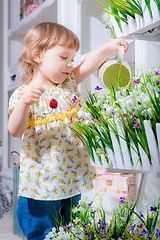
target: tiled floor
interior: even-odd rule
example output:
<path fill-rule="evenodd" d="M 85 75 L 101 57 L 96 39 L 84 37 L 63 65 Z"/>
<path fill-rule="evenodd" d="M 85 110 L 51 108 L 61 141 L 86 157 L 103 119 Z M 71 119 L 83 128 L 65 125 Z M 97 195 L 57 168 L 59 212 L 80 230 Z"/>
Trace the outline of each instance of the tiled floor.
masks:
<path fill-rule="evenodd" d="M 10 212 L 9 212 L 5 214 L 4 215 L 0 220 L 0 240 L 21 240 L 23 239 L 13 234 L 13 213 L 11 209 Z"/>

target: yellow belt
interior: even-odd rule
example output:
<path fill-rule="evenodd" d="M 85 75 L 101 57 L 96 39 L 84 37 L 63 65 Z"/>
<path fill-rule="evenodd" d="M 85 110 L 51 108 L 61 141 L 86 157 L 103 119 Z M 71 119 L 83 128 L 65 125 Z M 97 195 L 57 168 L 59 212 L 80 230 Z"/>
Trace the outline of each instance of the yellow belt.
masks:
<path fill-rule="evenodd" d="M 55 121 L 62 120 L 62 119 L 71 117 L 72 115 L 79 111 L 79 108 L 77 107 L 73 108 L 72 110 L 56 115 L 51 116 L 44 119 L 38 120 L 29 120 L 28 123 L 29 126 L 34 125 L 41 125 L 49 123 Z"/>

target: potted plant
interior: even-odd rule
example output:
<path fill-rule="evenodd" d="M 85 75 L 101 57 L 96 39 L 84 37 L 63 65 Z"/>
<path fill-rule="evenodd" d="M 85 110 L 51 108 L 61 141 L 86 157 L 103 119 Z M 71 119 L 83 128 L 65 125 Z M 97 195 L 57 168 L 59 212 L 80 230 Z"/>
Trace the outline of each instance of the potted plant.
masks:
<path fill-rule="evenodd" d="M 135 212 L 135 207 L 137 202 L 133 205 L 129 205 L 125 197 L 120 197 L 119 206 L 114 212 L 112 217 L 108 222 L 106 219 L 106 213 L 100 201 L 97 207 L 95 207 L 94 200 L 88 203 L 86 199 L 82 199 L 77 207 L 73 208 L 71 214 L 71 222 L 66 226 L 57 224 L 57 228 L 54 227 L 50 233 L 46 236 L 45 240 L 57 239 L 62 240 L 62 239 L 73 240 L 80 240 L 84 239 L 93 240 L 98 240 L 102 239 L 111 240 L 118 240 L 125 239 L 132 240 L 130 239 L 139 240 L 151 239 L 154 240 L 159 239 L 160 235 L 160 229 L 157 228 L 157 222 L 159 214 L 159 203 L 148 208 L 146 215 L 139 213 Z"/>
<path fill-rule="evenodd" d="M 106 4 L 105 5 L 103 1 L 95 0 L 99 5 L 96 4 L 103 12 L 109 14 L 111 18 L 117 37 L 126 36 L 136 32 L 137 33 L 142 33 L 143 31 L 152 30 L 157 27 L 159 26 L 160 12 L 160 2 L 157 0 L 140 0 L 142 1 L 136 0 L 105 0 Z"/>
<path fill-rule="evenodd" d="M 71 117 L 68 125 L 77 136 L 81 139 L 87 150 L 92 161 L 98 166 L 102 166 L 108 168 L 137 170 L 144 171 L 155 171 L 160 172 L 160 159 L 159 155 L 160 135 L 160 68 L 154 68 L 146 74 L 140 74 L 133 78 L 127 87 L 123 88 L 119 86 L 115 87 L 111 86 L 111 90 L 108 95 L 104 94 L 102 87 L 97 86 L 94 93 L 91 93 L 89 89 L 83 105 L 77 101 L 77 105 L 80 106 L 80 110 L 75 117 Z"/>

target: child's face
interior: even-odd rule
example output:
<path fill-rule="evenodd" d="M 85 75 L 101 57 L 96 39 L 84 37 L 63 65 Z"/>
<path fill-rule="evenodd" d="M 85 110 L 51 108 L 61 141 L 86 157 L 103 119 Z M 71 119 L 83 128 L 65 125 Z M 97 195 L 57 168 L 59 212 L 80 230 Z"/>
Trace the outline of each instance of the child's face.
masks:
<path fill-rule="evenodd" d="M 44 81 L 49 81 L 53 83 L 58 84 L 62 83 L 71 73 L 73 69 L 73 60 L 76 54 L 76 49 L 71 49 L 67 47 L 57 45 L 57 46 L 54 47 L 47 50 L 43 55 L 41 61 L 39 65 L 40 72 Z"/>

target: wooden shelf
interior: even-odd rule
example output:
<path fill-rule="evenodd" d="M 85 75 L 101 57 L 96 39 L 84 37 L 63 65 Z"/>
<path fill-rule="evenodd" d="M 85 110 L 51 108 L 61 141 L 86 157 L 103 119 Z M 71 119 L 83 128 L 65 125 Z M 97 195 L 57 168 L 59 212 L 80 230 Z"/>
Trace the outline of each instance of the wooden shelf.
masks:
<path fill-rule="evenodd" d="M 144 27 L 139 29 L 140 30 L 135 31 L 135 33 L 140 34 L 144 34 L 149 31 L 151 31 L 151 30 L 156 28 L 159 27 L 160 27 L 160 19 L 159 21 L 155 21 L 155 22 L 148 25 Z"/>
<path fill-rule="evenodd" d="M 36 9 L 26 17 L 18 22 L 15 26 L 8 30 L 8 33 L 9 37 L 12 37 L 20 34 L 25 35 L 27 31 L 28 32 L 30 28 L 38 24 L 39 23 L 49 21 L 56 22 L 57 20 L 57 1 L 55 0 L 47 0 L 43 3 Z"/>

